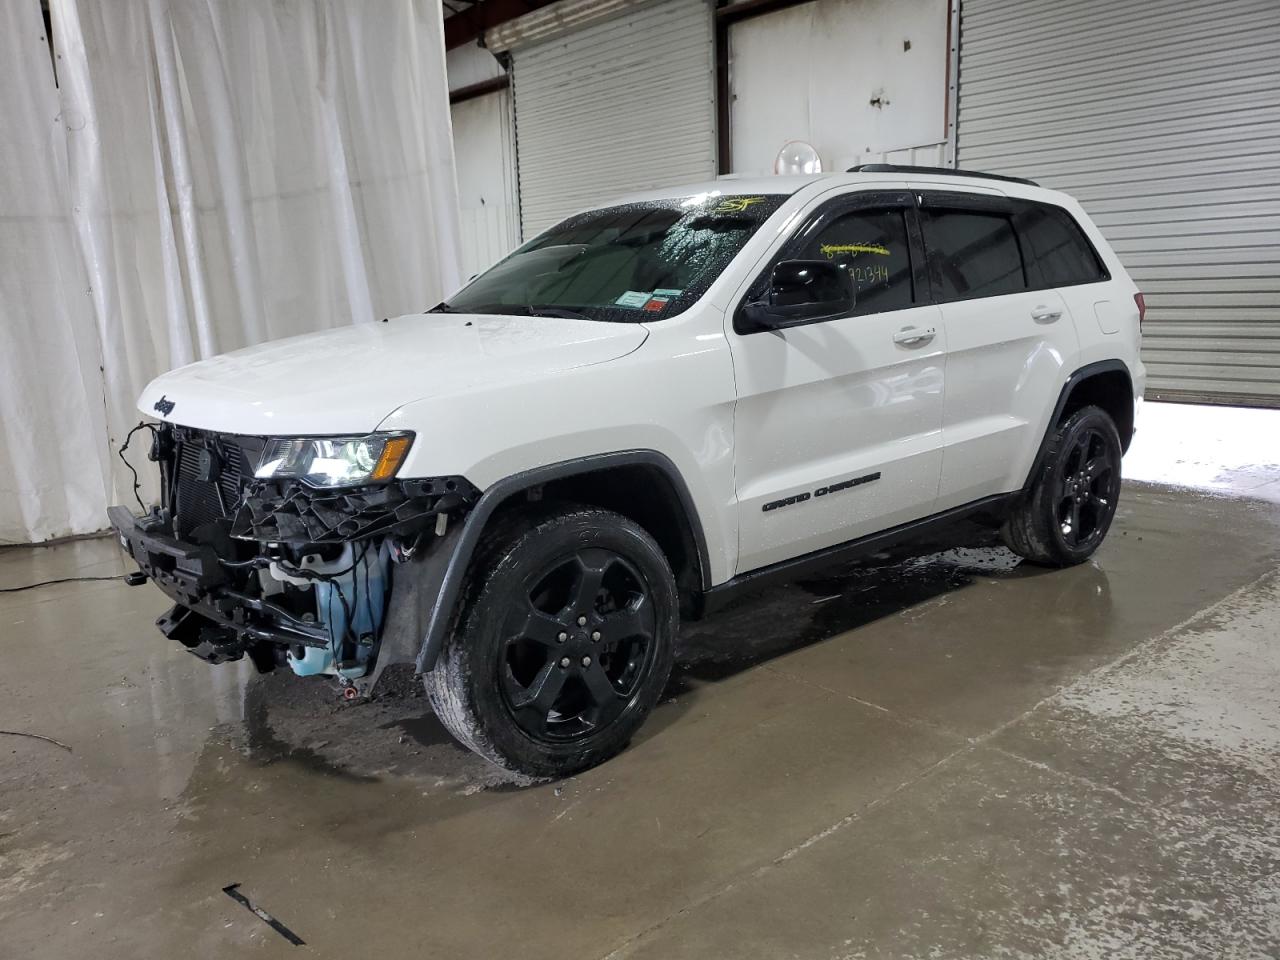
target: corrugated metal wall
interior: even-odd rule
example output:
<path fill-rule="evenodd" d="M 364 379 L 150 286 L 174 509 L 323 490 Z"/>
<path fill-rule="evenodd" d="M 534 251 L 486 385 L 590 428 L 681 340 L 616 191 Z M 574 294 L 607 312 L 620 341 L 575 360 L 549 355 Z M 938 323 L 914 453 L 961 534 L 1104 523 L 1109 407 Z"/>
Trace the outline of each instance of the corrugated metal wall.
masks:
<path fill-rule="evenodd" d="M 608 200 L 623 193 L 715 177 L 713 34 L 711 9 L 707 0 L 666 0 L 579 29 L 543 43 L 513 49 L 521 217 L 525 239 L 579 209 Z"/>
<path fill-rule="evenodd" d="M 1076 195 L 1097 222 L 1144 291 L 1148 302 L 1144 355 L 1149 368 L 1148 396 L 1280 405 L 1280 0 L 962 0 L 957 160 L 962 167 L 1026 176 Z"/>

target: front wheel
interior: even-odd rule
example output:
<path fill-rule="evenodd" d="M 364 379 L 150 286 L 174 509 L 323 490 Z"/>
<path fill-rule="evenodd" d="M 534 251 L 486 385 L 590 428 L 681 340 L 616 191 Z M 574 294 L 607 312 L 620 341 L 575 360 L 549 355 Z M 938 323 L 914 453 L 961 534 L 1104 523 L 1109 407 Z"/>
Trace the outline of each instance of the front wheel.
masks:
<path fill-rule="evenodd" d="M 1104 538 L 1114 517 L 1120 492 L 1122 448 L 1115 423 L 1103 409 L 1091 405 L 1078 410 L 1057 427 L 1049 441 L 1041 467 L 1030 488 L 1011 513 L 1001 534 L 1011 550 L 1034 563 L 1060 567 L 1081 563 L 1093 554 Z"/>
<path fill-rule="evenodd" d="M 671 671 L 678 614 L 676 583 L 663 552 L 645 530 L 621 515 L 599 509 L 570 507 L 540 520 L 531 520 L 485 545 L 457 629 L 424 679 L 428 697 L 439 719 L 461 743 L 500 766 L 534 777 L 560 777 L 600 763 L 623 749 L 659 698 Z"/>

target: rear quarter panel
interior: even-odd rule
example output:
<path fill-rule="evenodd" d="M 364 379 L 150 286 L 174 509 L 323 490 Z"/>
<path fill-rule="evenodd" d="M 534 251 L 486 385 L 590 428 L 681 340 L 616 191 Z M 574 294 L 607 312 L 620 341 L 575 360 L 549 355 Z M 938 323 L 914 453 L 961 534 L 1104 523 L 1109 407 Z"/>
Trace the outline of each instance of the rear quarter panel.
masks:
<path fill-rule="evenodd" d="M 1141 332 L 1138 311 L 1134 296 L 1139 290 L 1113 248 L 1080 203 L 1066 193 L 1010 183 L 1007 188 L 1008 195 L 1057 205 L 1067 210 L 1082 229 L 1103 261 L 1109 275 L 1107 281 L 1057 288 L 1069 310 L 1078 336 L 1079 345 L 1077 355 L 1064 366 L 1062 387 L 1075 371 L 1099 361 L 1119 360 L 1126 366 L 1132 382 L 1135 405 L 1140 401 L 1145 387 L 1146 373 L 1141 357 Z M 1025 463 L 1018 463 L 1010 480 L 1019 482 L 1025 479 L 1038 450 L 1032 449 L 1024 453 Z M 1044 436 L 1054 411 L 1052 405 L 1043 412 L 1038 438 Z"/>

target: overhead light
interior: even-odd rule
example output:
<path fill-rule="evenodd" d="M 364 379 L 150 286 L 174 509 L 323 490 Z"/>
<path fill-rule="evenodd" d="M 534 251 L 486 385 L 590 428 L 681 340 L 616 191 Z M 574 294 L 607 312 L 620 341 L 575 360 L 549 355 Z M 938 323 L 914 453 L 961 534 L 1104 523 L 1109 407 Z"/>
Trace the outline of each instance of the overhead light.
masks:
<path fill-rule="evenodd" d="M 804 141 L 794 140 L 786 142 L 779 152 L 774 164 L 774 174 L 779 175 L 795 175 L 816 174 L 822 172 L 822 163 L 817 151 L 812 145 Z"/>

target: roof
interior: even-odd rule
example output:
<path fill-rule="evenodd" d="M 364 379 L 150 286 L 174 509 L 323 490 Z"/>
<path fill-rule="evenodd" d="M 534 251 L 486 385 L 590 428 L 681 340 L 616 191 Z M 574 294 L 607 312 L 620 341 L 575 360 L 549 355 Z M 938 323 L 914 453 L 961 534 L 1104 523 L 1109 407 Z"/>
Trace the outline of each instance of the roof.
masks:
<path fill-rule="evenodd" d="M 986 175 L 967 170 L 963 173 L 953 173 L 925 168 L 904 167 L 896 170 L 852 170 L 846 173 L 819 173 L 780 177 L 746 177 L 734 174 L 694 183 L 682 183 L 620 197 L 617 202 L 633 202 L 647 200 L 668 200 L 673 197 L 688 197 L 704 193 L 723 193 L 731 196 L 755 193 L 789 196 L 814 183 L 827 183 L 834 187 L 864 183 L 901 183 L 903 179 L 915 183 L 949 184 L 956 189 L 984 186 L 1022 192 L 1017 188 L 1045 189 L 1032 181 L 992 174 Z"/>
<path fill-rule="evenodd" d="M 660 200 L 704 194 L 713 195 L 791 195 L 807 185 L 829 178 L 826 174 L 796 176 L 742 177 L 731 175 L 708 181 L 680 184 L 626 195 L 617 199 L 617 203 L 639 202 L 649 200 Z"/>
<path fill-rule="evenodd" d="M 681 198 L 705 193 L 711 195 L 792 195 L 807 187 L 820 183 L 831 187 L 854 186 L 861 184 L 901 184 L 905 181 L 919 185 L 928 185 L 951 190 L 995 191 L 1017 197 L 1061 195 L 1054 191 L 1032 184 L 994 176 L 988 177 L 968 171 L 961 175 L 939 172 L 917 172 L 907 167 L 892 172 L 860 171 L 791 176 L 749 176 L 729 175 L 713 180 L 682 184 L 627 195 L 613 200 L 610 204 Z"/>

